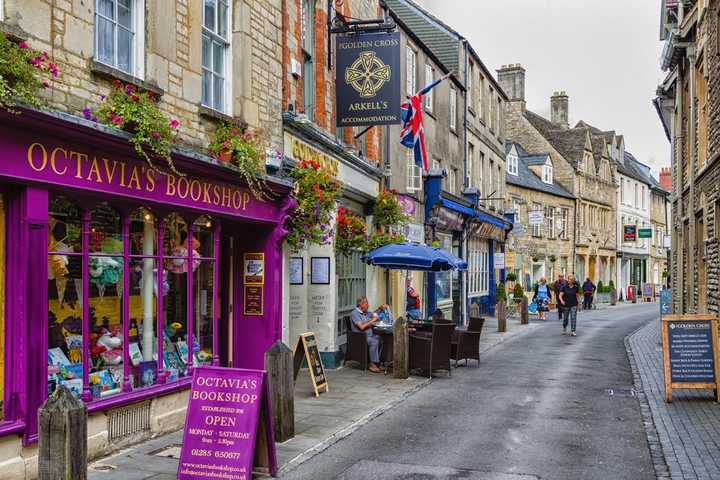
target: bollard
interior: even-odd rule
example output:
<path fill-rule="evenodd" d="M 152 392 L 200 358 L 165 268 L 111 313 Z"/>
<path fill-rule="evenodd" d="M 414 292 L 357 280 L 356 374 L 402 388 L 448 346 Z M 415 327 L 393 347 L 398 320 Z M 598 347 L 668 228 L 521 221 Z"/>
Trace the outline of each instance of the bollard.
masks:
<path fill-rule="evenodd" d="M 521 324 L 525 325 L 529 324 L 529 320 L 528 303 L 527 297 L 523 296 L 521 303 Z"/>
<path fill-rule="evenodd" d="M 506 322 L 506 305 L 504 301 L 496 303 L 496 313 L 498 325 L 498 333 L 502 333 L 507 331 Z"/>
<path fill-rule="evenodd" d="M 401 317 L 393 323 L 393 374 L 394 378 L 405 379 L 409 378 L 409 349 L 408 326 L 405 318 Z"/>
<path fill-rule="evenodd" d="M 67 387 L 60 385 L 44 403 L 38 412 L 39 426 L 38 460 L 39 480 L 87 480 L 87 410 L 85 404 L 71 393 Z"/>
<path fill-rule="evenodd" d="M 278 340 L 265 352 L 264 359 L 271 402 L 275 441 L 281 443 L 294 437 L 294 389 L 293 366 L 293 352 L 282 342 Z"/>
<path fill-rule="evenodd" d="M 613 289 L 610 290 L 609 298 L 610 304 L 611 306 L 615 306 L 617 303 L 618 299 L 617 290 L 613 288 Z"/>

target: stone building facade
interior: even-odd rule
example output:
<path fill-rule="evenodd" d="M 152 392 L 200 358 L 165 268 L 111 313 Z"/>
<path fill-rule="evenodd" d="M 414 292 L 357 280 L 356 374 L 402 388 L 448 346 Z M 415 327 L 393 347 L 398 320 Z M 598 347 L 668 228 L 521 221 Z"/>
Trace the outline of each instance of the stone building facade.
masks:
<path fill-rule="evenodd" d="M 498 69 L 498 80 L 505 90 L 515 92 L 511 97 L 506 109 L 506 128 L 508 139 L 520 144 L 531 154 L 549 154 L 554 179 L 564 188 L 576 197 L 574 259 L 569 269 L 579 277 L 589 277 L 596 282 L 601 281 L 605 284 L 615 278 L 616 266 L 616 209 L 617 169 L 613 159 L 619 147 L 615 133 L 601 131 L 581 121 L 573 128 L 569 128 L 569 98 L 565 92 L 555 92 L 551 98 L 551 120 L 547 119 L 527 109 L 522 87 L 513 89 L 513 85 L 524 84 L 525 69 L 517 63 Z"/>
<path fill-rule="evenodd" d="M 667 73 L 667 77 L 657 90 L 656 106 L 671 145 L 672 159 L 672 248 L 671 275 L 675 313 L 720 313 L 720 214 L 720 87 L 720 2 L 702 0 L 687 2 L 661 2 L 661 39 L 664 43 L 662 67 Z"/>
<path fill-rule="evenodd" d="M 546 277 L 550 283 L 559 274 L 571 273 L 575 241 L 575 196 L 560 185 L 551 175 L 552 162 L 548 153 L 530 155 L 520 144 L 509 141 L 506 145 L 506 177 L 508 209 L 514 214 L 514 228 L 510 234 L 506 251 L 506 271 L 514 273 L 525 291 L 529 291 L 541 278 Z M 531 225 L 530 220 L 531 215 L 541 215 L 545 222 L 541 225 Z"/>

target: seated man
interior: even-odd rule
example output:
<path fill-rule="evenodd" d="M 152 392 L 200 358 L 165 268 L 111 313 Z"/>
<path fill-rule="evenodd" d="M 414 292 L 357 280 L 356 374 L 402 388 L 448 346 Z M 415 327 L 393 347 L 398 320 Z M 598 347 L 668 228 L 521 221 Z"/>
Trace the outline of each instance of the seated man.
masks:
<path fill-rule="evenodd" d="M 363 296 L 358 299 L 356 308 L 351 312 L 351 327 L 354 332 L 365 332 L 369 349 L 370 365 L 369 370 L 374 373 L 382 372 L 379 367 L 380 357 L 380 345 L 381 341 L 380 337 L 374 334 L 372 327 L 379 319 L 378 315 L 374 313 L 368 315 L 368 298 Z"/>

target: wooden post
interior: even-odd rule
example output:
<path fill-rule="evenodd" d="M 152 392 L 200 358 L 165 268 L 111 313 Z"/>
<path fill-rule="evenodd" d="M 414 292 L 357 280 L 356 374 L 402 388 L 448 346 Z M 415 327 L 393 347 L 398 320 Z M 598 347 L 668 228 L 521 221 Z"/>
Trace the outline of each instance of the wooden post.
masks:
<path fill-rule="evenodd" d="M 282 342 L 278 340 L 265 352 L 264 359 L 271 401 L 275 441 L 281 443 L 294 437 L 294 395 L 293 352 Z"/>
<path fill-rule="evenodd" d="M 504 301 L 501 301 L 496 304 L 496 312 L 498 325 L 498 329 L 497 331 L 501 333 L 506 332 L 507 328 L 506 327 L 506 305 Z"/>
<path fill-rule="evenodd" d="M 529 323 L 528 301 L 526 296 L 523 296 L 521 303 L 521 324 L 525 325 L 529 324 Z"/>
<path fill-rule="evenodd" d="M 39 422 L 38 466 L 39 470 L 39 480 L 87 480 L 87 410 L 85 404 L 71 393 L 67 387 L 60 385 L 55 391 L 44 403 L 38 412 Z"/>
<path fill-rule="evenodd" d="M 407 322 L 405 318 L 401 317 L 393 323 L 393 374 L 394 378 L 405 379 L 409 378 L 409 343 Z"/>

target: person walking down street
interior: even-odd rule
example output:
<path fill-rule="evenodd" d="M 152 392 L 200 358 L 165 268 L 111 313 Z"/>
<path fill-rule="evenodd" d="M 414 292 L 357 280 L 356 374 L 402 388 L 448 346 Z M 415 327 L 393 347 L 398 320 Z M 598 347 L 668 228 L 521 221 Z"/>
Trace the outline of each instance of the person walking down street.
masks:
<path fill-rule="evenodd" d="M 558 320 L 561 321 L 563 320 L 563 308 L 559 300 L 559 295 L 563 288 L 567 283 L 564 277 L 564 274 L 560 273 L 557 280 L 553 283 L 552 288 L 555 296 L 555 300 L 558 313 Z"/>
<path fill-rule="evenodd" d="M 381 371 L 379 367 L 380 359 L 381 338 L 373 332 L 373 325 L 380 320 L 376 313 L 368 314 L 368 308 L 369 306 L 367 297 L 364 296 L 357 299 L 356 307 L 351 314 L 351 327 L 353 332 L 365 332 L 369 350 L 370 364 L 368 370 L 374 373 L 380 373 Z"/>
<path fill-rule="evenodd" d="M 542 277 L 539 282 L 535 287 L 534 292 L 533 301 L 537 304 L 538 318 L 540 320 L 546 320 L 546 313 L 549 309 L 550 292 L 550 288 L 547 284 L 547 281 L 545 277 Z"/>
<path fill-rule="evenodd" d="M 579 301 L 579 285 L 576 283 L 574 275 L 569 275 L 567 283 L 562 288 L 559 295 L 559 301 L 562 306 L 563 312 L 563 322 L 562 333 L 564 336 L 567 332 L 568 321 L 570 324 L 571 332 L 571 336 L 576 336 L 577 309 Z"/>
<path fill-rule="evenodd" d="M 583 310 L 588 310 L 592 308 L 593 298 L 596 290 L 596 286 L 589 277 L 587 277 L 582 287 L 583 293 Z"/>

